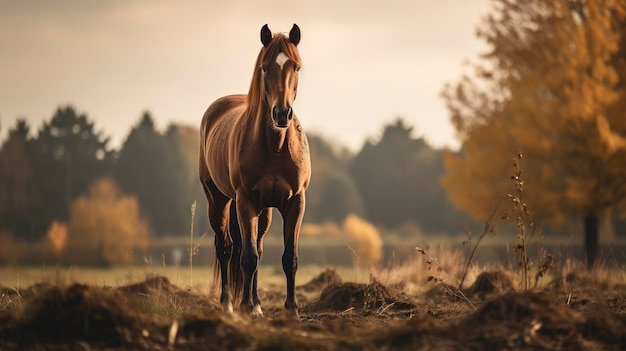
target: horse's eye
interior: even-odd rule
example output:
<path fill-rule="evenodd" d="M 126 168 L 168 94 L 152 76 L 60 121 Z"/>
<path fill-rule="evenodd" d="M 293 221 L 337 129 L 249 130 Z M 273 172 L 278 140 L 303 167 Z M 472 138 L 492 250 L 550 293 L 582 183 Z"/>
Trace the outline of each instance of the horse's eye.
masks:
<path fill-rule="evenodd" d="M 267 72 L 267 67 L 263 66 L 261 66 L 261 70 L 263 74 L 266 74 Z"/>
<path fill-rule="evenodd" d="M 301 67 L 299 66 L 295 66 L 294 68 L 295 72 L 300 72 Z"/>

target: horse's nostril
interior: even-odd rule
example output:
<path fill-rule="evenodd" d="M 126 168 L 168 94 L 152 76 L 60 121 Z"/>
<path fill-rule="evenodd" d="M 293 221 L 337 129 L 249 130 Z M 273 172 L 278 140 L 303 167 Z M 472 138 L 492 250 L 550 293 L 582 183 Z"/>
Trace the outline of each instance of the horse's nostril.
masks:
<path fill-rule="evenodd" d="M 277 120 L 278 119 L 284 119 L 291 120 L 293 117 L 293 111 L 291 107 L 284 108 L 280 108 L 276 106 L 272 108 L 272 117 Z"/>

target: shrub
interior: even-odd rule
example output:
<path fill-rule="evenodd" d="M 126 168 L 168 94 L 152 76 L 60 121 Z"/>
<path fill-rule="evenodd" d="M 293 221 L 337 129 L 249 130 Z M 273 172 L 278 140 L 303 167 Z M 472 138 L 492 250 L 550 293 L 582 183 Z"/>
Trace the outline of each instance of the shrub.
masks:
<path fill-rule="evenodd" d="M 148 229 L 146 221 L 140 217 L 138 202 L 135 197 L 121 194 L 117 186 L 112 180 L 105 178 L 95 182 L 91 187 L 89 195 L 80 197 L 72 204 L 68 228 L 67 257 L 73 264 L 106 265 L 132 263 L 135 258 L 131 251 L 136 248 L 145 249 L 148 244 Z"/>
<path fill-rule="evenodd" d="M 67 224 L 54 220 L 51 224 L 49 230 L 48 228 L 47 236 L 50 247 L 52 251 L 57 257 L 61 255 L 65 248 L 67 243 Z"/>
<path fill-rule="evenodd" d="M 355 258 L 357 260 L 366 267 L 370 267 L 374 266 L 380 262 L 383 256 L 383 243 L 379 233 L 378 229 L 368 222 L 352 214 L 345 218 L 343 225 L 344 230 L 354 242 Z"/>

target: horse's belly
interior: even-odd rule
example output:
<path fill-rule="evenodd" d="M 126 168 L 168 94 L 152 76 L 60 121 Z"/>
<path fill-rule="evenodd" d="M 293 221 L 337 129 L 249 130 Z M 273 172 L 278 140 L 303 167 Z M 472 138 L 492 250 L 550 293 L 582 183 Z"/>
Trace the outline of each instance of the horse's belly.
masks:
<path fill-rule="evenodd" d="M 211 174 L 211 178 L 220 192 L 229 197 L 234 199 L 236 197 L 236 193 L 229 180 L 228 182 L 229 177 L 227 169 L 223 169 L 222 174 L 216 174 L 215 172 Z"/>
<path fill-rule="evenodd" d="M 228 163 L 227 151 L 223 144 L 226 141 L 216 142 L 213 139 L 212 147 L 207 148 L 209 152 L 207 154 L 207 165 L 210 178 L 219 190 L 225 195 L 232 198 L 235 198 L 235 192 L 230 181 L 230 175 Z"/>

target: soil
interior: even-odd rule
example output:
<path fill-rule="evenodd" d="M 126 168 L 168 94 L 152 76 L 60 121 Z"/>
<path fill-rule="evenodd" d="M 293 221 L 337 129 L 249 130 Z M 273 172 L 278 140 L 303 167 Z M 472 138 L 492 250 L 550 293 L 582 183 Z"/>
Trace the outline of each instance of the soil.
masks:
<path fill-rule="evenodd" d="M 265 316 L 254 320 L 236 313 L 231 315 L 222 312 L 215 296 L 177 287 L 164 276 L 151 276 L 142 282 L 116 288 L 90 286 L 79 284 L 64 286 L 38 284 L 19 291 L 8 288 L 0 289 L 0 350 L 361 350 L 626 350 L 626 285 L 600 284 L 581 284 L 573 277 L 551 284 L 547 288 L 528 291 L 516 291 L 508 275 L 503 272 L 485 272 L 464 292 L 438 282 L 424 283 L 434 285 L 433 289 L 417 296 L 407 295 L 399 286 L 387 286 L 373 278 L 367 284 L 342 281 L 336 272 L 329 269 L 297 289 L 300 306 L 300 321 L 289 318 L 282 308 L 285 294 L 282 288 L 268 287 L 260 289 Z"/>

